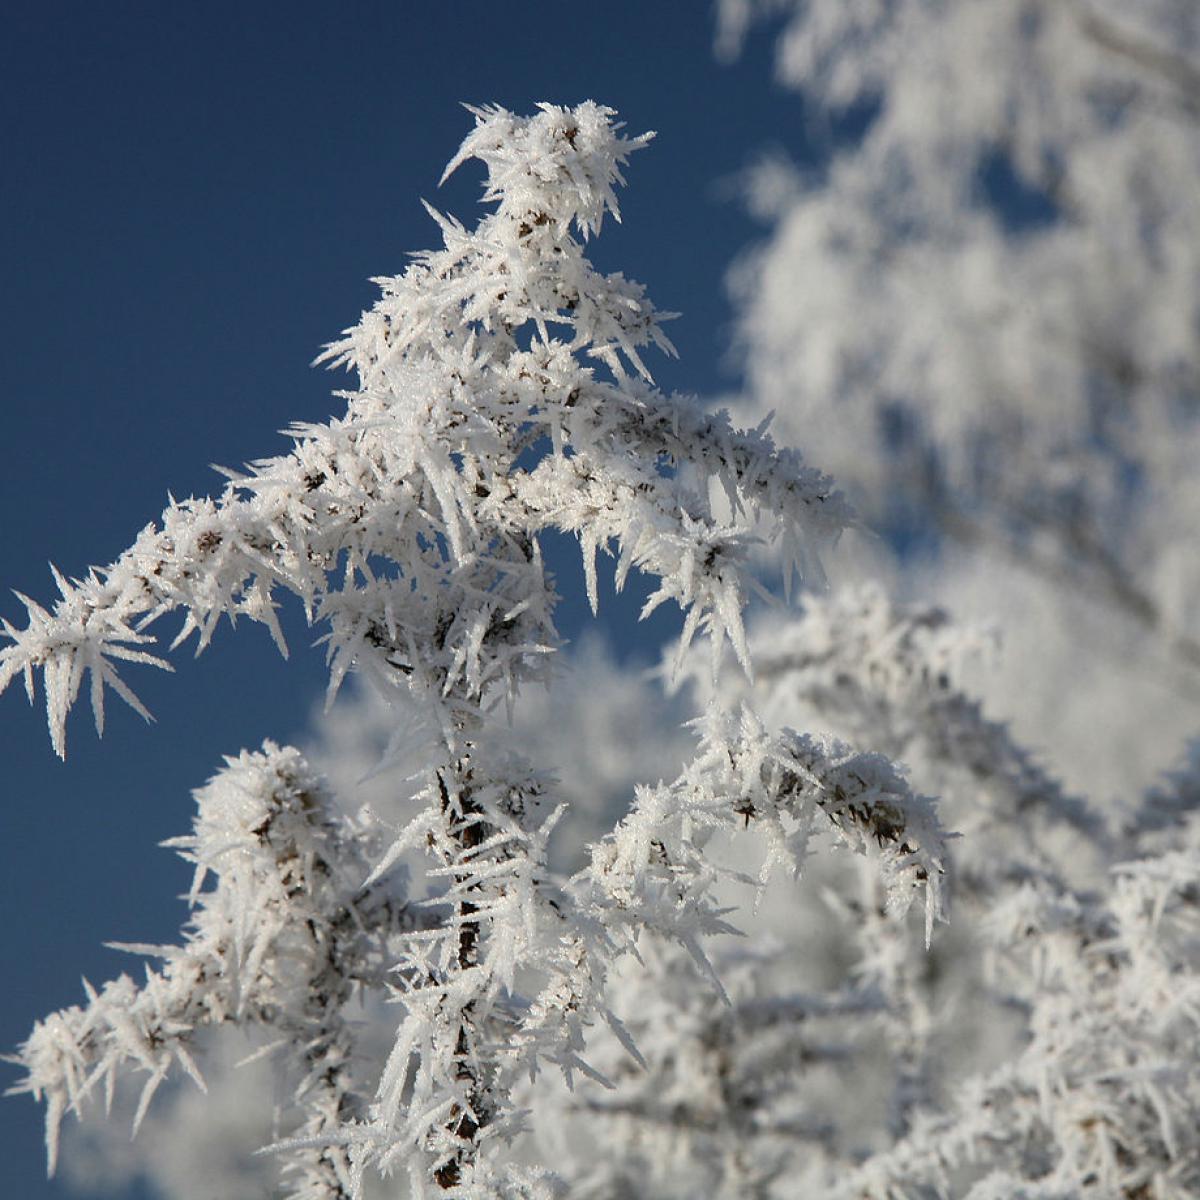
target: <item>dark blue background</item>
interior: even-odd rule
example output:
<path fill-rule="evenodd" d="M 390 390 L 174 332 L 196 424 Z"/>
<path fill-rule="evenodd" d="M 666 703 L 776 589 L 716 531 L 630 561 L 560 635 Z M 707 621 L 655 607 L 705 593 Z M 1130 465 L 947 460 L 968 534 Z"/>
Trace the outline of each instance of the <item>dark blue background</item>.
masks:
<path fill-rule="evenodd" d="M 70 574 L 114 558 L 166 500 L 219 486 L 207 463 L 235 464 L 282 448 L 276 431 L 294 420 L 321 420 L 338 407 L 328 390 L 344 383 L 307 367 L 316 352 L 374 300 L 368 276 L 401 271 L 407 252 L 437 243 L 420 197 L 473 221 L 481 170 L 468 167 L 438 194 L 435 181 L 471 124 L 458 102 L 497 102 L 522 112 L 541 99 L 570 104 L 590 97 L 618 108 L 634 133 L 654 127 L 660 138 L 630 162 L 623 215 L 594 248 L 597 263 L 644 281 L 658 306 L 685 314 L 669 329 L 682 358 L 653 364 L 662 387 L 713 394 L 735 383 L 720 364 L 728 343 L 723 271 L 756 231 L 718 186 L 789 125 L 797 128 L 798 100 L 770 86 L 765 40 L 731 69 L 713 62 L 711 13 L 705 3 L 505 4 L 9 3 L 0 40 L 0 315 L 4 332 L 0 584 L 50 601 L 49 559 Z M 159 719 L 149 728 L 112 696 L 108 732 L 98 744 L 83 705 L 71 723 L 67 764 L 53 759 L 40 711 L 29 712 L 18 686 L 0 699 L 4 790 L 0 903 L 3 915 L 0 1049 L 16 1045 L 39 1014 L 81 999 L 80 974 L 98 982 L 137 964 L 100 947 L 103 939 L 170 940 L 180 925 L 187 868 L 155 844 L 189 828 L 190 795 L 228 751 L 301 732 L 323 684 L 322 660 L 293 618 L 293 661 L 282 664 L 259 626 L 224 633 L 198 662 L 183 654 L 172 677 L 134 668 L 128 678 Z M 40 1108 L 23 1097 L 0 1104 L 4 1194 L 35 1200 L 66 1191 L 43 1180 Z M 629 603 L 605 616 L 620 654 L 644 653 L 663 629 L 632 633 Z M 563 612 L 568 635 L 586 619 L 577 598 Z M 0 614 L 23 625 L 19 603 L 0 597 Z M 561 589 L 578 598 L 580 581 L 567 565 Z"/>

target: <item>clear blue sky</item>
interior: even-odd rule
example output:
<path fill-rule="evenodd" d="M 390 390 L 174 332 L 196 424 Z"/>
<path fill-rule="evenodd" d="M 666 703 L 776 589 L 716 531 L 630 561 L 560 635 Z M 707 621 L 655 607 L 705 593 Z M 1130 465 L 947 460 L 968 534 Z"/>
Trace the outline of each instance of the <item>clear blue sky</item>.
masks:
<path fill-rule="evenodd" d="M 627 0 L 590 5 L 474 3 L 20 3 L 7 4 L 0 46 L 0 297 L 7 350 L 3 367 L 4 466 L 0 473 L 0 614 L 22 624 L 10 587 L 51 600 L 50 559 L 69 574 L 112 559 L 162 507 L 167 494 L 207 493 L 219 484 L 208 463 L 235 464 L 282 448 L 276 431 L 294 420 L 320 420 L 338 408 L 328 391 L 344 382 L 307 367 L 315 352 L 374 299 L 368 276 L 402 270 L 406 252 L 434 245 L 437 231 L 418 203 L 423 196 L 470 222 L 477 211 L 479 171 L 468 169 L 437 194 L 436 179 L 471 123 L 459 102 L 497 102 L 522 112 L 541 99 L 570 104 L 590 97 L 618 108 L 634 132 L 654 127 L 660 138 L 630 163 L 622 226 L 605 230 L 594 257 L 644 282 L 658 306 L 685 314 L 670 330 L 682 359 L 656 364 L 662 387 L 713 394 L 736 383 L 721 363 L 728 341 L 723 272 L 757 231 L 716 185 L 801 124 L 798 101 L 769 84 L 765 40 L 735 67 L 719 67 L 711 57 L 712 15 L 705 0 Z M 225 634 L 198 662 L 182 657 L 172 678 L 141 671 L 130 678 L 159 720 L 149 728 L 117 702 L 99 744 L 83 711 L 72 721 L 68 764 L 53 759 L 40 710 L 31 713 L 18 688 L 0 697 L 5 799 L 2 812 L 0 1050 L 22 1040 L 35 1016 L 81 999 L 80 974 L 98 983 L 137 963 L 100 947 L 103 940 L 172 940 L 182 918 L 186 868 L 155 843 L 188 829 L 191 789 L 206 780 L 224 752 L 301 732 L 322 682 L 322 661 L 300 632 L 292 663 L 281 664 L 259 627 Z M 4 1194 L 30 1200 L 67 1194 L 43 1178 L 39 1109 L 25 1097 L 0 1102 Z M 646 648 L 645 634 L 631 635 L 626 611 L 608 630 L 624 650 Z M 584 620 L 578 604 L 564 614 L 569 634 Z M 579 593 L 570 563 L 561 590 Z"/>

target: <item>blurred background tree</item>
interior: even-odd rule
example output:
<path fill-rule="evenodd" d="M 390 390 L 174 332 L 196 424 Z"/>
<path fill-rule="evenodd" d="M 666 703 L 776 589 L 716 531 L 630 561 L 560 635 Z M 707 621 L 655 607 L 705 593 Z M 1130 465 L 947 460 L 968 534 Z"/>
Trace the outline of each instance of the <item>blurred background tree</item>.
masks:
<path fill-rule="evenodd" d="M 744 200 L 769 228 L 767 240 L 744 253 L 731 278 L 746 404 L 753 414 L 774 409 L 781 436 L 801 436 L 838 477 L 881 538 L 865 549 L 873 571 L 885 570 L 906 589 L 1000 624 L 1007 649 L 985 691 L 1071 781 L 1105 796 L 1146 781 L 1195 724 L 1200 687 L 1200 560 L 1194 538 L 1200 491 L 1200 11 L 1188 0 L 1024 0 L 721 1 L 718 47 L 731 57 L 758 23 L 773 27 L 776 77 L 805 100 L 807 133 L 826 150 L 815 165 L 770 153 L 744 176 Z"/>

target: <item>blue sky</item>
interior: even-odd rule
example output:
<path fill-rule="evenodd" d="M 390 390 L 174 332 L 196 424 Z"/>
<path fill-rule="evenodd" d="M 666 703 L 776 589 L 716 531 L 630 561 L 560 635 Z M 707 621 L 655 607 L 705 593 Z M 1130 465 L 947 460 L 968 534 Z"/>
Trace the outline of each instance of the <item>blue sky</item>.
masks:
<path fill-rule="evenodd" d="M 758 232 L 718 185 L 801 123 L 798 99 L 770 85 L 765 39 L 732 68 L 713 61 L 708 4 L 641 0 L 600 4 L 90 4 L 10 3 L 0 44 L 0 304 L 8 348 L 3 369 L 5 463 L 0 475 L 0 615 L 23 623 L 10 587 L 51 600 L 48 560 L 71 574 L 113 559 L 167 498 L 214 490 L 213 462 L 235 465 L 282 448 L 277 429 L 338 410 L 328 391 L 344 382 L 307 366 L 316 352 L 374 299 L 368 276 L 401 271 L 406 252 L 434 245 L 437 231 L 420 206 L 422 196 L 469 222 L 476 215 L 480 170 L 467 168 L 439 193 L 435 181 L 471 123 L 459 102 L 496 102 L 523 112 L 542 99 L 571 104 L 590 97 L 618 108 L 634 132 L 654 127 L 659 139 L 630 163 L 622 226 L 605 229 L 594 259 L 644 282 L 658 306 L 685 314 L 669 329 L 682 358 L 656 363 L 660 386 L 711 395 L 732 388 L 723 277 L 732 257 Z M 227 632 L 198 662 L 182 656 L 171 678 L 144 671 L 130 679 L 159 719 L 150 727 L 117 703 L 101 743 L 81 710 L 72 723 L 67 764 L 53 759 L 40 711 L 30 712 L 18 688 L 0 697 L 0 736 L 7 793 L 2 815 L 0 1050 L 16 1044 L 39 1014 L 81 999 L 80 974 L 98 983 L 137 964 L 102 948 L 103 940 L 167 941 L 180 926 L 186 868 L 155 843 L 188 829 L 192 789 L 209 776 L 224 752 L 301 732 L 323 682 L 322 659 L 293 620 L 294 660 L 281 664 L 261 628 Z M 31 1200 L 68 1194 L 43 1178 L 39 1109 L 22 1097 L 2 1102 L 0 1125 L 8 1193 Z M 627 604 L 606 626 L 621 653 L 643 652 L 662 631 L 632 632 Z M 577 601 L 563 611 L 568 634 L 580 629 L 584 613 Z M 568 560 L 560 589 L 577 597 L 581 584 Z"/>

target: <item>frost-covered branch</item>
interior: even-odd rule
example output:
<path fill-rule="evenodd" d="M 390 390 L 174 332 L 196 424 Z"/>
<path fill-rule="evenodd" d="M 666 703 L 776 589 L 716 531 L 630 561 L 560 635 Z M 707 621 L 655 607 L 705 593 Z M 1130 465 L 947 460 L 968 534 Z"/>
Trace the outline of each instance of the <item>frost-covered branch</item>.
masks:
<path fill-rule="evenodd" d="M 891 762 L 878 754 L 856 753 L 843 743 L 791 733 L 769 734 L 747 708 L 738 716 L 714 708 L 702 723 L 699 753 L 673 784 L 641 789 L 631 813 L 592 852 L 592 863 L 583 877 L 592 901 L 612 924 L 628 926 L 635 938 L 644 927 L 678 941 L 703 963 L 700 937 L 730 929 L 708 891 L 719 874 L 702 847 L 713 830 L 755 827 L 766 843 L 763 879 L 780 866 L 800 872 L 813 830 L 830 828 L 848 848 L 871 857 L 886 889 L 889 910 L 902 916 L 919 890 L 924 891 L 927 940 L 935 920 L 944 916 L 942 883 L 947 865 L 943 833 L 929 799 L 913 793 Z"/>
<path fill-rule="evenodd" d="M 63 1010 L 38 1023 L 19 1053 L 28 1075 L 14 1090 L 31 1093 L 46 1103 L 46 1140 L 50 1171 L 55 1169 L 63 1114 L 79 1114 L 98 1088 L 110 1105 L 118 1079 L 131 1073 L 145 1076 L 134 1119 L 135 1133 L 157 1088 L 176 1070 L 206 1087 L 192 1052 L 197 1034 L 207 1026 L 256 1025 L 268 1031 L 272 1050 L 303 1051 L 289 1060 L 300 1117 L 295 1136 L 315 1143 L 289 1152 L 285 1169 L 297 1196 L 349 1197 L 349 1168 L 344 1155 L 326 1143 L 343 1124 L 362 1116 L 371 1080 L 356 1052 L 354 1026 L 343 1011 L 361 989 L 382 987 L 403 935 L 420 922 L 399 896 L 381 887 L 363 889 L 374 837 L 340 814 L 297 750 L 267 743 L 259 753 L 243 753 L 195 794 L 198 808 L 193 835 L 169 841 L 196 869 L 190 897 L 194 910 L 181 945 L 117 947 L 162 960 L 140 986 L 125 974 L 97 990 L 85 982 L 88 1004 Z"/>
<path fill-rule="evenodd" d="M 1085 799 L 1071 794 L 1015 739 L 1008 724 L 987 718 L 980 701 L 956 682 L 964 662 L 990 648 L 988 632 L 958 624 L 940 607 L 895 605 L 878 585 L 806 597 L 801 615 L 764 620 L 751 632 L 750 650 L 755 666 L 755 682 L 725 678 L 719 686 L 746 696 L 771 724 L 803 723 L 827 727 L 857 746 L 872 748 L 918 771 L 923 786 L 946 796 L 952 803 L 956 828 L 969 838 L 960 863 L 963 886 L 987 888 L 1004 869 L 1027 873 L 1034 868 L 1044 834 L 1057 828 L 1072 830 L 1103 850 L 1109 837 L 1103 821 Z M 687 683 L 703 698 L 715 690 L 707 666 L 693 655 L 684 657 L 675 684 Z M 997 857 L 997 838 L 1017 839 L 1008 856 Z"/>
<path fill-rule="evenodd" d="M 361 379 L 344 419 L 296 428 L 292 453 L 257 463 L 218 499 L 175 503 L 113 565 L 77 582 L 58 577 L 62 597 L 51 611 L 27 599 L 28 627 L 3 626 L 13 644 L 0 651 L 0 690 L 20 674 L 32 699 L 36 672 L 44 674 L 47 713 L 56 752 L 65 754 L 65 719 L 87 674 L 98 729 L 107 685 L 143 712 L 112 660 L 166 664 L 148 650 L 147 625 L 180 608 L 185 622 L 173 646 L 195 633 L 205 647 L 223 615 L 262 621 L 284 651 L 273 595 L 280 587 L 297 595 L 310 619 L 326 622 L 334 689 L 352 662 L 389 682 L 420 668 L 431 689 L 446 692 L 463 679 L 472 698 L 501 685 L 512 693 L 557 639 L 535 534 L 548 527 L 579 535 L 594 603 L 594 550 L 615 541 L 624 561 L 664 578 L 660 599 L 676 599 L 691 611 L 689 630 L 706 624 L 740 644 L 742 584 L 735 566 L 754 522 L 720 523 L 680 480 L 657 469 L 686 457 L 697 462 L 754 510 L 775 515 L 804 567 L 850 517 L 828 480 L 761 436 L 736 433 L 722 419 L 689 414 L 690 404 L 629 383 L 617 351 L 639 367 L 638 346 L 661 339 L 655 314 L 637 286 L 595 274 L 572 236 L 572 223 L 597 233 L 605 206 L 615 211 L 609 167 L 646 142 L 617 136 L 606 109 L 585 105 L 575 112 L 548 107 L 530 121 L 482 109 L 476 150 L 492 144 L 494 122 L 521 132 L 517 143 L 537 170 L 510 175 L 510 151 L 489 163 L 489 195 L 505 199 L 473 234 L 441 218 L 447 248 L 421 256 L 402 276 L 381 281 L 385 296 L 324 358 L 355 367 Z M 614 372 L 615 384 L 602 383 L 575 356 L 585 348 Z M 522 450 L 548 446 L 540 464 L 524 466 Z M 398 565 L 398 574 L 379 572 L 383 559 Z M 566 341 L 550 336 L 561 325 L 572 335 Z"/>

